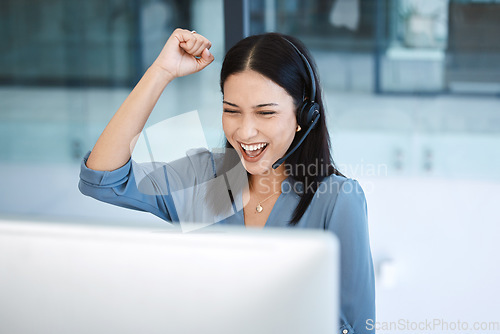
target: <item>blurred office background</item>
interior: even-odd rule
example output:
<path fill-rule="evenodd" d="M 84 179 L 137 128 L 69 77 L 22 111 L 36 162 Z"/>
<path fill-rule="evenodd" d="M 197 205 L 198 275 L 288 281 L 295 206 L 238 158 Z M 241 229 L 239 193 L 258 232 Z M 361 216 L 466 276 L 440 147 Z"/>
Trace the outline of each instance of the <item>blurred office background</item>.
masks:
<path fill-rule="evenodd" d="M 176 27 L 195 30 L 212 40 L 215 62 L 202 72 L 177 80 L 166 89 L 149 121 L 149 125 L 197 109 L 208 147 L 222 146 L 221 105 L 218 77 L 225 51 L 242 36 L 270 31 L 277 31 L 298 37 L 310 48 L 317 62 L 326 100 L 335 161 L 347 176 L 359 179 L 367 195 L 372 248 L 377 276 L 377 321 L 442 319 L 446 321 L 497 322 L 500 308 L 500 270 L 495 262 L 500 250 L 496 239 L 500 234 L 500 216 L 496 206 L 500 198 L 500 1 L 485 0 L 166 0 L 2 0 L 0 9 L 0 217 L 96 224 L 139 225 L 158 229 L 166 224 L 152 215 L 110 206 L 85 197 L 77 189 L 79 166 L 83 155 L 90 150 L 107 123 Z"/>

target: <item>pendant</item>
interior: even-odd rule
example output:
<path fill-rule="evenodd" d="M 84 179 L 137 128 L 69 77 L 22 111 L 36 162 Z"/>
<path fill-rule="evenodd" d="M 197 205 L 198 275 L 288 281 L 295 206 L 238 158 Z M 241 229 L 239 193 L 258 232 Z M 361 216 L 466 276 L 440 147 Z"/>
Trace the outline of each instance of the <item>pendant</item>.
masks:
<path fill-rule="evenodd" d="M 263 207 L 259 204 L 261 203 L 259 203 L 256 208 L 257 213 L 259 213 L 263 211 Z"/>

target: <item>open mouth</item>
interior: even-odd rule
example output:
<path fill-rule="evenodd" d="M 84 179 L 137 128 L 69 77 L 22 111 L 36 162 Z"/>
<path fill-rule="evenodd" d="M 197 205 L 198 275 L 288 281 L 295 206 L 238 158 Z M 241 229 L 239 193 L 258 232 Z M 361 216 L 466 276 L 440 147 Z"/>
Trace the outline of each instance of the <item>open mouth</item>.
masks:
<path fill-rule="evenodd" d="M 242 148 L 246 156 L 250 158 L 255 158 L 262 154 L 262 153 L 267 147 L 268 143 L 262 143 L 247 145 L 248 144 L 239 143 Z"/>

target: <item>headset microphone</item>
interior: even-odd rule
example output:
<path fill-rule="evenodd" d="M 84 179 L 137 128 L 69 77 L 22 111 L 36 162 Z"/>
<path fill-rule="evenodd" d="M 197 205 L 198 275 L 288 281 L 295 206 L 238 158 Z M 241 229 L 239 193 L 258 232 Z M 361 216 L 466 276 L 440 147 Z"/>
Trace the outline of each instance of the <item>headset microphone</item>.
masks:
<path fill-rule="evenodd" d="M 320 117 L 319 104 L 314 101 L 316 94 L 316 84 L 313 70 L 307 59 L 291 41 L 283 37 L 296 51 L 299 54 L 307 68 L 311 85 L 311 90 L 309 95 L 309 99 L 305 99 L 299 109 L 297 120 L 298 124 L 304 129 L 305 133 L 299 141 L 293 148 L 292 150 L 283 157 L 276 161 L 272 166 L 273 169 L 278 168 L 289 156 L 295 152 L 316 125 Z"/>

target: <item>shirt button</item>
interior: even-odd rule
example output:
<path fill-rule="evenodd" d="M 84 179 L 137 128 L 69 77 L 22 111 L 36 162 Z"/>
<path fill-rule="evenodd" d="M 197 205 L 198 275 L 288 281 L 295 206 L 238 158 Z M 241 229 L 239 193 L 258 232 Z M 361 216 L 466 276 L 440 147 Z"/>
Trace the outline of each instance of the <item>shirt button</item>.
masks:
<path fill-rule="evenodd" d="M 345 328 L 342 332 L 343 334 L 347 334 L 348 332 L 347 328 L 346 330 Z"/>

